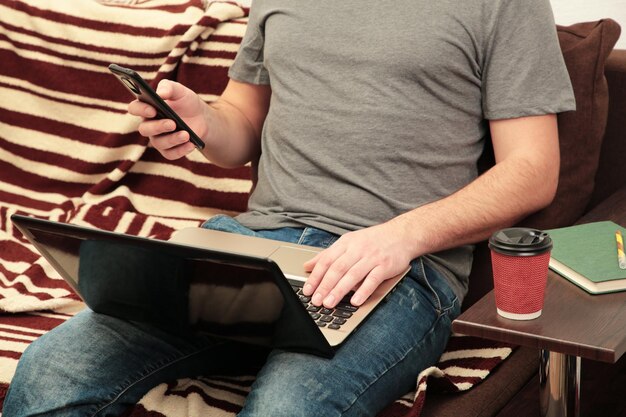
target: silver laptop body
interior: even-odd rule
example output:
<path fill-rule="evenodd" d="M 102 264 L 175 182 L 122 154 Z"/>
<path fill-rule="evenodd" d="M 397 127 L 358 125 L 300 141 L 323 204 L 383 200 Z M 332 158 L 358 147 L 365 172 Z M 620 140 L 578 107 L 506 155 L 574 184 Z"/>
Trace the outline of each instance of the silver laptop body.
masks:
<path fill-rule="evenodd" d="M 145 322 L 177 333 L 203 332 L 229 339 L 331 357 L 336 349 L 390 293 L 405 274 L 399 275 L 384 282 L 362 306 L 355 308 L 345 299 L 333 312 L 310 305 L 309 300 L 297 292 L 308 276 L 302 265 L 319 252 L 320 248 L 199 228 L 185 228 L 175 233 L 168 242 L 13 214 L 11 220 L 92 310 L 130 320 Z"/>

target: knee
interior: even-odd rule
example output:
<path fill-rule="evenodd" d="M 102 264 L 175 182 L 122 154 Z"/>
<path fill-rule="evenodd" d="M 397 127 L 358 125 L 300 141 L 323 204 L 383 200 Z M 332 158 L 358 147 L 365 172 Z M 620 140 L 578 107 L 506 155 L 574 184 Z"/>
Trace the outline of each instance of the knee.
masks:
<path fill-rule="evenodd" d="M 33 415 L 39 411 L 34 407 L 40 407 L 45 398 L 42 398 L 42 393 L 45 392 L 46 386 L 54 386 L 54 377 L 52 379 L 45 377 L 46 372 L 41 367 L 45 367 L 47 362 L 40 341 L 36 340 L 27 347 L 20 359 L 3 404 L 3 414 L 14 417 L 20 417 Z"/>
<path fill-rule="evenodd" d="M 27 347 L 21 356 L 10 384 L 3 406 L 3 414 L 12 417 L 21 417 L 44 414 L 52 417 L 53 413 L 49 411 L 59 407 L 58 402 L 71 396 L 77 391 L 76 384 L 85 378 L 85 370 L 82 365 L 80 358 L 86 356 L 81 352 L 85 345 L 71 331 L 73 326 L 67 326 L 67 322 L 38 338 Z"/>
<path fill-rule="evenodd" d="M 48 361 L 46 359 L 46 349 L 40 338 L 31 343 L 22 354 L 20 358 L 13 378 L 11 382 L 11 387 L 21 387 L 21 385 L 28 385 L 32 387 L 32 384 L 37 384 L 42 382 L 43 371 L 51 371 L 47 365 Z"/>
<path fill-rule="evenodd" d="M 332 384 L 327 381 L 305 377 L 298 382 L 274 381 L 264 381 L 260 384 L 254 384 L 252 392 L 248 395 L 244 408 L 239 417 L 265 416 L 280 417 L 315 417 L 319 416 L 330 417 L 337 417 L 342 416 L 350 405 L 346 403 L 347 397 L 343 396 L 333 389 Z M 279 372 L 276 379 L 282 379 Z"/>

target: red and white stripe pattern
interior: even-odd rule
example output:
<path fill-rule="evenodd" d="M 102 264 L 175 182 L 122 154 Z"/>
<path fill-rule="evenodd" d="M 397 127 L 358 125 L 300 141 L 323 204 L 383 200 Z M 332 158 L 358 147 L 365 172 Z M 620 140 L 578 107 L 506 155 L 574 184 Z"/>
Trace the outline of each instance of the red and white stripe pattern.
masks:
<path fill-rule="evenodd" d="M 31 341 L 63 322 L 84 306 L 54 271 L 24 239 L 8 219 L 12 213 L 22 213 L 136 235 L 167 239 L 175 229 L 195 225 L 217 213 L 243 212 L 251 184 L 249 168 L 226 170 L 207 162 L 198 151 L 178 161 L 165 161 L 136 131 L 139 120 L 125 111 L 131 97 L 106 68 L 111 62 L 137 70 L 153 85 L 163 78 L 177 79 L 199 93 L 207 102 L 216 99 L 226 85 L 228 71 L 245 30 L 247 9 L 233 2 L 200 0 L 0 0 L 0 310 L 6 313 L 0 316 L 0 402 L 14 373 L 19 357 Z M 183 380 L 159 386 L 148 393 L 130 413 L 133 417 L 232 416 L 240 409 L 254 377 L 253 376 Z M 448 351 L 439 367 L 444 378 L 449 378 L 459 390 L 472 386 L 504 356 L 498 356 L 480 373 L 469 358 L 482 356 L 473 350 L 459 351 L 455 360 Z M 381 416 L 418 415 L 423 397 L 421 389 L 415 403 L 412 394 L 389 407 Z"/>
<path fill-rule="evenodd" d="M 139 119 L 127 114 L 126 107 L 131 97 L 106 68 L 112 62 L 135 69 L 153 84 L 164 78 L 175 78 L 197 91 L 206 100 L 214 100 L 226 85 L 228 68 L 233 60 L 246 27 L 244 18 L 246 10 L 234 3 L 194 0 L 156 1 L 80 1 L 0 0 L 0 193 L 0 309 L 13 312 L 55 308 L 72 300 L 73 296 L 54 271 L 41 262 L 10 223 L 9 216 L 16 212 L 139 235 L 167 238 L 173 230 L 198 223 L 216 213 L 244 211 L 251 182 L 248 168 L 225 170 L 210 163 L 197 151 L 178 161 L 165 161 L 136 131 Z"/>
<path fill-rule="evenodd" d="M 205 218 L 216 210 L 243 211 L 250 186 L 248 169 L 224 170 L 209 163 L 197 152 L 178 162 L 164 161 L 154 150 L 146 148 L 146 140 L 136 133 L 138 118 L 128 115 L 125 108 L 131 97 L 108 71 L 107 65 L 112 62 L 134 68 L 153 84 L 166 77 L 179 79 L 209 100 L 220 94 L 227 80 L 227 71 L 245 29 L 244 10 L 232 3 L 213 3 L 206 8 L 201 1 L 168 2 L 168 7 L 147 7 L 153 3 L 160 5 L 164 2 L 143 2 L 141 8 L 107 6 L 95 1 L 69 2 L 0 0 L 0 61 L 2 65 L 0 72 L 0 196 L 3 206 L 45 217 L 61 212 L 65 214 L 83 205 L 96 205 L 113 198 L 124 200 L 115 204 L 120 208 L 161 217 Z"/>

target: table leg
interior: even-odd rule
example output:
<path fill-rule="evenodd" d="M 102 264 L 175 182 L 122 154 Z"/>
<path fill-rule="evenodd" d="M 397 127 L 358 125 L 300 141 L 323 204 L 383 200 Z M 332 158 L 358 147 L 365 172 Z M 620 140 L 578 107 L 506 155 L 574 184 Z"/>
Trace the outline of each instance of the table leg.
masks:
<path fill-rule="evenodd" d="M 539 379 L 540 383 L 540 399 L 541 413 L 542 417 L 580 417 L 580 380 L 581 358 L 579 357 L 549 351 L 545 350 L 541 350 Z"/>

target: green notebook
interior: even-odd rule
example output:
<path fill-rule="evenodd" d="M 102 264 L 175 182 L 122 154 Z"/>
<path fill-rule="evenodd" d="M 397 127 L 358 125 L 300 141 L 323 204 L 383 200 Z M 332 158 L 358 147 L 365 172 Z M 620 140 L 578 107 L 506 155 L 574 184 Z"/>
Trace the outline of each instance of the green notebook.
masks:
<path fill-rule="evenodd" d="M 626 290 L 626 269 L 619 269 L 615 233 L 619 229 L 626 239 L 626 229 L 610 221 L 603 221 L 555 229 L 547 230 L 553 241 L 553 248 L 551 253 L 550 268 L 590 293 L 597 294 Z"/>

